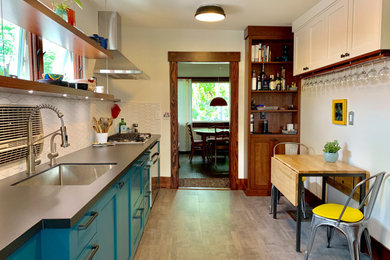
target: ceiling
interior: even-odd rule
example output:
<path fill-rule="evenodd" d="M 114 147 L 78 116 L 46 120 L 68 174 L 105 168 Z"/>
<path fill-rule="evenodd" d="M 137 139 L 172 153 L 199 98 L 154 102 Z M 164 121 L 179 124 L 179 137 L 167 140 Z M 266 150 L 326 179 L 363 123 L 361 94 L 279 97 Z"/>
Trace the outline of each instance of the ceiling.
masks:
<path fill-rule="evenodd" d="M 298 17 L 321 0 L 209 0 L 211 1 L 203 0 L 90 0 L 101 10 L 114 11 L 118 11 L 122 18 L 122 23 L 134 27 L 163 28 L 188 29 L 237 30 L 244 30 L 248 25 L 269 26 L 289 26 Z M 204 4 L 219 4 L 224 8 L 227 18 L 223 21 L 215 23 L 210 23 L 200 22 L 194 19 L 194 15 L 197 7 Z"/>

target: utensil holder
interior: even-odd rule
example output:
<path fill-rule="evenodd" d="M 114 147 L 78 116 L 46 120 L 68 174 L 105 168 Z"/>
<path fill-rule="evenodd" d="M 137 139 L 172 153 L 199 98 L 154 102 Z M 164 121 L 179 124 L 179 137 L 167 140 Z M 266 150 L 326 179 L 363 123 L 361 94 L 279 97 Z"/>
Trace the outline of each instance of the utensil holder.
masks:
<path fill-rule="evenodd" d="M 108 133 L 96 133 L 96 142 L 100 144 L 107 143 L 108 137 Z"/>

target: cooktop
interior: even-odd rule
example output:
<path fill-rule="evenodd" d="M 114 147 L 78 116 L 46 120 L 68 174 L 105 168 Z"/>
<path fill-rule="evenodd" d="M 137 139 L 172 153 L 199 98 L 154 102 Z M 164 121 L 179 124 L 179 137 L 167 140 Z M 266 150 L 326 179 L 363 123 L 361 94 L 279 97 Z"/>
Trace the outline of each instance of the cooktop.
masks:
<path fill-rule="evenodd" d="M 149 133 L 119 133 L 108 137 L 108 142 L 114 142 L 118 144 L 143 144 L 151 138 L 151 134 Z"/>

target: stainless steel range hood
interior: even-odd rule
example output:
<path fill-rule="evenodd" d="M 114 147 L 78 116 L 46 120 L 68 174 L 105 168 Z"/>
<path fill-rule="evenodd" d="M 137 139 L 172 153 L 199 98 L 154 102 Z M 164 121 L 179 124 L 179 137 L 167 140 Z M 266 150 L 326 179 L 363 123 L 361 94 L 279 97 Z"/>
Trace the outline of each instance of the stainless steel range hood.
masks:
<path fill-rule="evenodd" d="M 112 52 L 113 58 L 103 59 L 97 59 L 95 64 L 94 73 L 101 75 L 107 75 L 111 78 L 118 79 L 148 79 L 148 76 L 144 72 L 139 69 L 131 62 L 121 53 L 121 19 L 120 15 L 116 12 L 110 11 L 98 11 L 98 32 L 101 37 L 108 38 L 108 48 L 106 48 Z"/>

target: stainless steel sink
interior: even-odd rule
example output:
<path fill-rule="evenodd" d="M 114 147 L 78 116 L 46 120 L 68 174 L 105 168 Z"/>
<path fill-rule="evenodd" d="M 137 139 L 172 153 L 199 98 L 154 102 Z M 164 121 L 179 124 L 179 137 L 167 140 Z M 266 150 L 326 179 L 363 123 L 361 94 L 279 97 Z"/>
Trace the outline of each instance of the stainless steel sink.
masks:
<path fill-rule="evenodd" d="M 92 183 L 108 171 L 113 168 L 116 164 L 61 164 L 54 167 L 25 179 L 13 184 L 14 185 L 34 186 L 51 185 L 87 185 Z"/>

